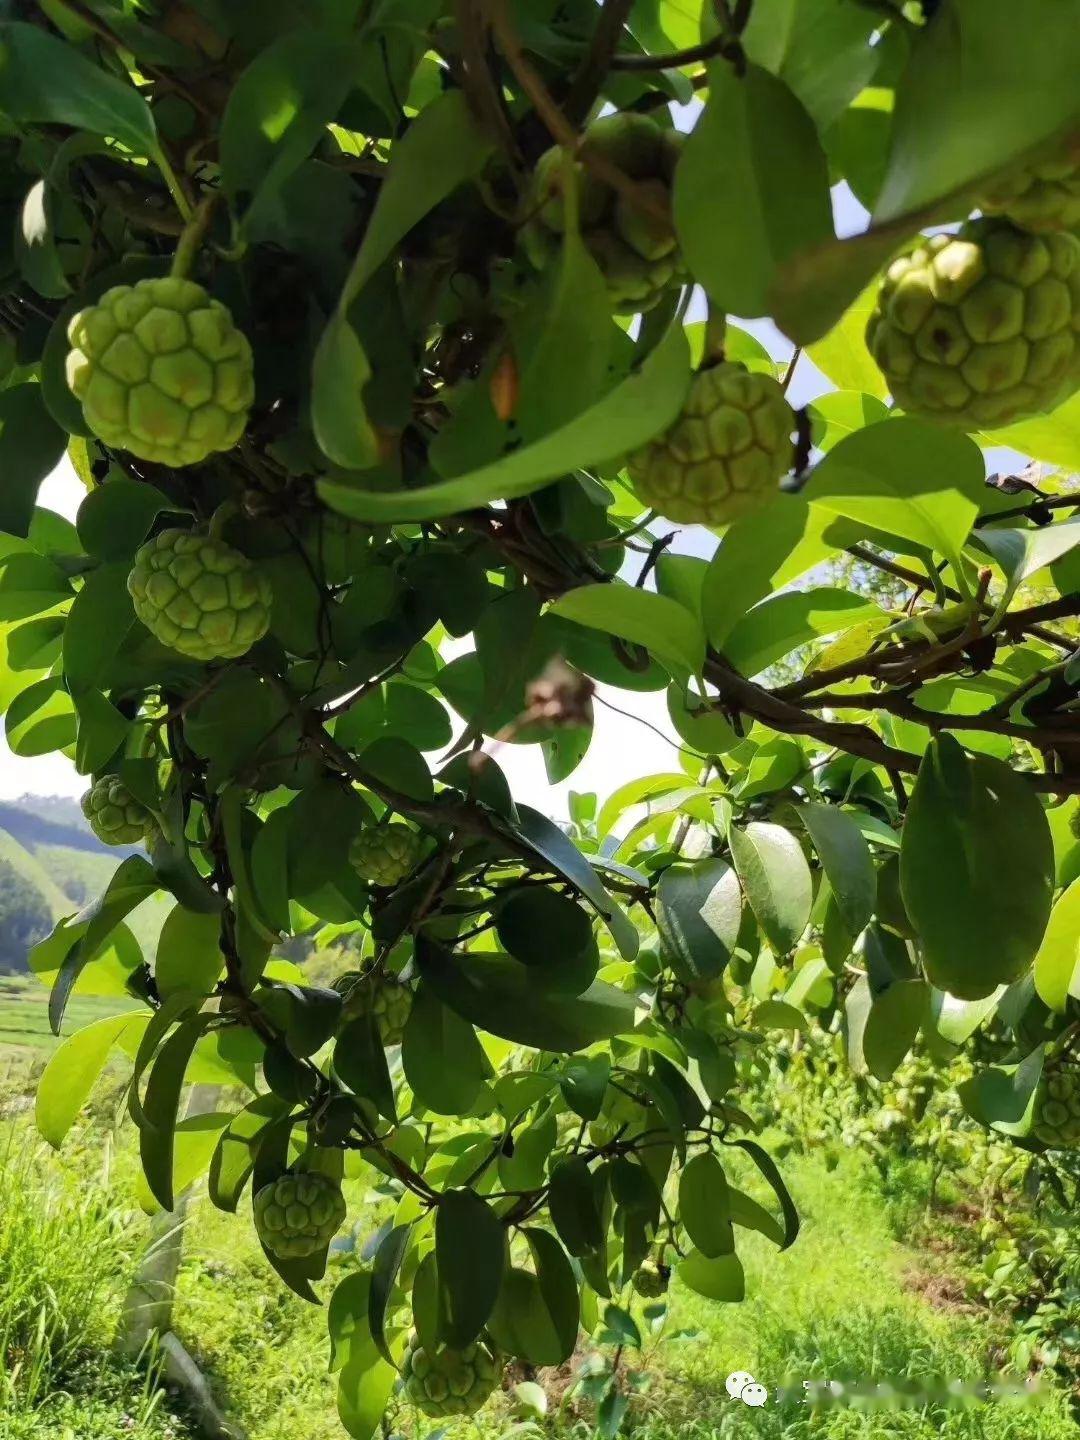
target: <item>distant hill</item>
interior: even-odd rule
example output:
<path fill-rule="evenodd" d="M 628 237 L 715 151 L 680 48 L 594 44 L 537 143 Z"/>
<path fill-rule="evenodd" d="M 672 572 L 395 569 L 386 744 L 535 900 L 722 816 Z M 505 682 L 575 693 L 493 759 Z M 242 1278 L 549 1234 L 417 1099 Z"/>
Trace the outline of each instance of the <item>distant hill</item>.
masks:
<path fill-rule="evenodd" d="M 120 860 L 135 848 L 104 846 L 88 828 L 77 802 L 61 797 L 25 796 L 15 801 L 0 802 L 0 973 L 25 972 L 30 948 L 48 934 L 57 919 L 76 911 L 103 891 Z M 143 903 L 128 921 L 148 958 L 153 956 L 160 927 L 172 901 L 160 896 Z"/>

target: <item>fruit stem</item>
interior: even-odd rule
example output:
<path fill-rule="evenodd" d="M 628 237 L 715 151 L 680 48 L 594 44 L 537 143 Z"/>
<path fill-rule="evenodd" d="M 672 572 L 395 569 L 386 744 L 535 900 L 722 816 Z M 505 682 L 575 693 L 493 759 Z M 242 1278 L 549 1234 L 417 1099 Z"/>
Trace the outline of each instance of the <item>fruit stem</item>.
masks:
<path fill-rule="evenodd" d="M 180 183 L 178 176 L 163 149 L 159 145 L 152 157 L 166 183 L 181 218 L 187 223 L 192 219 L 192 207 Z"/>
<path fill-rule="evenodd" d="M 706 324 L 703 353 L 700 364 L 702 370 L 723 362 L 725 357 L 727 322 L 726 314 L 714 306 L 710 300 Z"/>
<path fill-rule="evenodd" d="M 215 204 L 218 198 L 216 193 L 211 193 L 202 198 L 193 213 L 189 213 L 186 225 L 179 239 L 170 272 L 174 278 L 187 278 L 193 268 Z"/>
<path fill-rule="evenodd" d="M 239 507 L 234 500 L 226 500 L 214 511 L 208 526 L 208 534 L 210 538 L 221 541 L 224 537 L 224 530 L 228 523 L 238 512 Z"/>

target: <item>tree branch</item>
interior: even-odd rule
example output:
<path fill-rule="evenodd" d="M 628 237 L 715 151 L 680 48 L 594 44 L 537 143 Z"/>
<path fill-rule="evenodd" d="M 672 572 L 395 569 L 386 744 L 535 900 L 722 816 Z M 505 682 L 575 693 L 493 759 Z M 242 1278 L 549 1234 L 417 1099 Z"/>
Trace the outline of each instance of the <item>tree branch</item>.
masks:
<path fill-rule="evenodd" d="M 584 121 L 598 96 L 615 54 L 618 43 L 633 8 L 634 0 L 602 0 L 598 22 L 589 47 L 570 85 L 563 107 L 564 112 L 571 122 L 579 125 Z"/>

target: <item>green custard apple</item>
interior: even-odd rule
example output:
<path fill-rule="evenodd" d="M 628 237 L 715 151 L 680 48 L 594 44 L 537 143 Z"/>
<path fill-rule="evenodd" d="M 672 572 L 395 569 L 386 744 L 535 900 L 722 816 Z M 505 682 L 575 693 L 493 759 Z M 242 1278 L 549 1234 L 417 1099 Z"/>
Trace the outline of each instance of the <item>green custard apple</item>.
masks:
<path fill-rule="evenodd" d="M 353 841 L 349 853 L 349 862 L 361 878 L 379 886 L 389 888 L 397 885 L 411 873 L 420 858 L 422 843 L 420 835 L 405 824 L 395 822 L 384 826 L 369 826 L 362 830 Z"/>
<path fill-rule="evenodd" d="M 1005 220 L 983 218 L 966 223 L 956 235 L 940 234 L 924 239 L 888 267 L 867 331 L 867 343 L 898 404 L 910 414 L 972 430 L 990 429 L 1054 409 L 1080 386 L 1080 239 L 1066 233 L 1030 234 Z"/>
<path fill-rule="evenodd" d="M 69 387 L 81 403 L 87 425 L 104 444 L 166 466 L 181 467 L 199 463 L 215 452 L 232 449 L 242 436 L 254 397 L 254 366 L 250 343 L 236 327 L 228 310 L 194 281 L 165 276 L 109 288 L 98 302 L 73 316 L 67 333 L 71 345 L 66 370 Z"/>
<path fill-rule="evenodd" d="M 272 597 L 269 579 L 248 558 L 218 539 L 179 529 L 166 529 L 139 549 L 127 583 L 138 618 L 161 643 L 200 662 L 236 658 L 244 654 L 268 631 Z"/>
<path fill-rule="evenodd" d="M 152 812 L 131 794 L 128 788 L 114 775 L 104 775 L 97 779 L 81 799 L 81 808 L 94 834 L 107 845 L 129 845 L 141 843 L 154 833 L 158 827 Z"/>
<path fill-rule="evenodd" d="M 346 1204 L 339 1185 L 329 1177 L 318 1173 L 287 1173 L 258 1191 L 254 1198 L 254 1220 L 257 1233 L 268 1250 L 281 1259 L 301 1259 L 325 1250 L 346 1218 Z"/>
<path fill-rule="evenodd" d="M 1049 1065 L 1044 1071 L 1036 1094 L 1032 1128 L 1032 1133 L 1047 1146 L 1058 1149 L 1070 1149 L 1080 1146 L 1080 1066 Z"/>
<path fill-rule="evenodd" d="M 653 1259 L 646 1259 L 634 1273 L 631 1280 L 632 1287 L 639 1296 L 646 1299 L 658 1299 L 666 1293 L 668 1286 L 668 1273 Z"/>
<path fill-rule="evenodd" d="M 979 208 L 986 214 L 1003 215 L 1023 229 L 1038 233 L 1061 231 L 1080 232 L 1080 130 L 1055 155 L 1036 162 L 1008 169 L 992 180 L 978 198 Z"/>
<path fill-rule="evenodd" d="M 579 225 L 583 240 L 604 276 L 613 312 L 631 314 L 650 310 L 666 292 L 683 284 L 686 276 L 671 215 L 671 187 L 684 136 L 679 132 L 663 128 L 647 115 L 628 113 L 601 117 L 587 128 L 584 145 L 637 183 L 650 208 L 635 203 L 609 185 L 582 161 L 572 167 L 578 190 Z M 562 147 L 555 146 L 540 158 L 534 176 L 530 219 L 521 232 L 525 251 L 536 268 L 543 269 L 558 255 L 566 225 L 564 188 L 567 172 Z"/>
<path fill-rule="evenodd" d="M 424 1348 L 415 1331 L 410 1334 L 401 1370 L 406 1395 L 422 1412 L 432 1418 L 473 1415 L 484 1405 L 498 1384 L 499 1369 L 495 1354 L 487 1345 L 479 1340 L 458 1351 L 443 1345 L 433 1351 Z"/>
<path fill-rule="evenodd" d="M 679 524 L 724 525 L 772 502 L 778 495 L 778 482 L 792 467 L 795 418 L 779 384 L 772 376 L 751 372 L 739 364 L 724 361 L 696 373 L 682 412 L 669 429 L 630 456 L 628 464 L 632 485 L 641 502 Z"/>

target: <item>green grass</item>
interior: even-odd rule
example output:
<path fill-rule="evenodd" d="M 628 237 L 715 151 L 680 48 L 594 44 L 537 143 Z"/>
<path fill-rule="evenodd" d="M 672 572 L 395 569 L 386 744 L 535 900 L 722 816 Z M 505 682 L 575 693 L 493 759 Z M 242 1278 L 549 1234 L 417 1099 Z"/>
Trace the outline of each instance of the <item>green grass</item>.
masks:
<path fill-rule="evenodd" d="M 723 1380 L 732 1370 L 747 1369 L 771 1389 L 788 1379 L 948 1378 L 974 1380 L 993 1370 L 1003 1337 L 988 1314 L 931 1308 L 909 1277 L 930 1262 L 896 1241 L 871 1166 L 847 1152 L 830 1171 L 819 1156 L 786 1158 L 784 1168 L 805 1220 L 799 1242 L 783 1255 L 756 1234 L 740 1234 L 749 1297 L 742 1306 L 714 1306 L 674 1284 L 669 1330 L 691 1335 L 657 1345 L 647 1364 L 648 1386 L 633 1401 L 626 1428 L 634 1440 L 1022 1440 L 1074 1440 L 1080 1433 L 1059 1393 L 1023 1409 L 1001 1403 L 961 1410 L 816 1411 L 792 1405 L 752 1410 L 727 1396 Z M 110 1345 L 118 1309 L 147 1230 L 134 1202 L 136 1161 L 129 1122 L 111 1134 L 119 1093 L 105 1088 L 94 1125 L 75 1130 L 61 1157 L 37 1145 L 25 1114 L 0 1123 L 0 1385 L 0 1440 L 193 1440 L 182 1417 L 143 1373 L 111 1355 Z M 268 1270 L 246 1217 L 226 1217 L 200 1198 L 192 1205 L 174 1319 L 181 1338 L 202 1363 L 228 1413 L 256 1440 L 331 1440 L 343 1434 L 335 1420 L 333 1379 L 326 1374 L 325 1309 L 308 1306 L 283 1289 Z M 447 1440 L 502 1440 L 519 1420 L 510 1397 L 498 1396 L 475 1421 L 450 1425 Z M 591 1407 L 570 1397 L 539 1425 L 547 1440 L 586 1440 L 594 1434 Z M 416 1440 L 437 1428 L 403 1408 L 394 1417 L 393 1432 Z M 362 1210 L 363 1184 L 352 1182 L 352 1214 Z"/>
<path fill-rule="evenodd" d="M 48 1017 L 49 992 L 35 977 L 15 976 L 0 976 L 0 1074 L 4 1050 L 14 1054 L 47 1056 L 58 1046 L 62 1037 L 98 1019 L 136 1006 L 137 1002 L 122 996 L 74 996 L 69 1003 L 59 1038 L 52 1034 Z"/>

